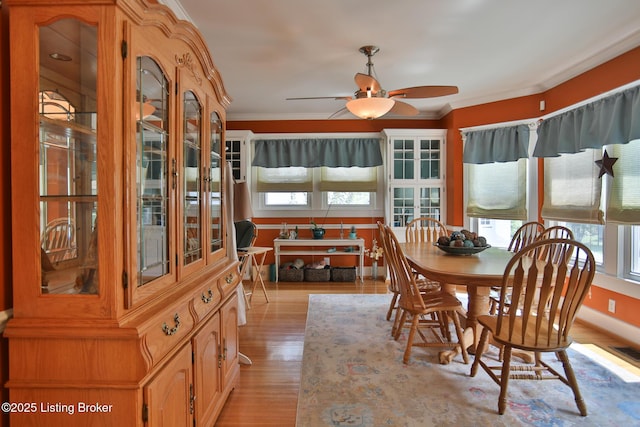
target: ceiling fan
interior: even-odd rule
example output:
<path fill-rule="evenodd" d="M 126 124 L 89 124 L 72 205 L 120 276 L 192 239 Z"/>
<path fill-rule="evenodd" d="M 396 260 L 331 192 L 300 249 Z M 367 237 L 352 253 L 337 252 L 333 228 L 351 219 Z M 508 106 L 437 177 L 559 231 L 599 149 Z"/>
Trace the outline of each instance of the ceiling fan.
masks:
<path fill-rule="evenodd" d="M 458 93 L 458 88 L 454 86 L 419 86 L 393 90 L 386 92 L 373 76 L 373 63 L 371 59 L 380 49 L 376 46 L 367 45 L 358 50 L 368 58 L 367 67 L 367 74 L 357 73 L 354 78 L 358 89 L 353 96 L 317 97 L 287 98 L 289 100 L 329 99 L 347 100 L 346 107 L 333 114 L 330 118 L 334 117 L 346 110 L 361 118 L 368 119 L 374 119 L 389 113 L 406 116 L 416 115 L 420 112 L 413 106 L 398 99 L 405 99 L 430 98 L 450 95 Z"/>

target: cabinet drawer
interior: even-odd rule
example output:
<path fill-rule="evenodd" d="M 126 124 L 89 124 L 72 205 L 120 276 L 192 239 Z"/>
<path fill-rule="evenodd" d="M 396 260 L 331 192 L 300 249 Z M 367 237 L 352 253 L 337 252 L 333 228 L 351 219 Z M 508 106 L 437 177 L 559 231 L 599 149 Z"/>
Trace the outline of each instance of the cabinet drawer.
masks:
<path fill-rule="evenodd" d="M 218 286 L 223 298 L 227 296 L 231 293 L 236 291 L 236 287 L 240 280 L 239 273 L 236 262 L 231 267 L 227 269 L 219 276 L 218 281 Z"/>
<path fill-rule="evenodd" d="M 212 280 L 207 282 L 207 284 L 202 286 L 200 290 L 196 293 L 193 299 L 193 307 L 197 322 L 202 321 L 206 316 L 209 313 L 214 309 L 218 307 L 221 301 L 222 297 L 220 290 L 218 286 L 217 280 Z"/>
<path fill-rule="evenodd" d="M 190 312 L 188 302 L 184 301 L 180 303 L 170 306 L 160 314 L 157 315 L 145 325 L 143 344 L 151 358 L 153 364 L 155 364 L 165 355 L 171 350 L 175 348 L 194 328 L 194 320 Z"/>

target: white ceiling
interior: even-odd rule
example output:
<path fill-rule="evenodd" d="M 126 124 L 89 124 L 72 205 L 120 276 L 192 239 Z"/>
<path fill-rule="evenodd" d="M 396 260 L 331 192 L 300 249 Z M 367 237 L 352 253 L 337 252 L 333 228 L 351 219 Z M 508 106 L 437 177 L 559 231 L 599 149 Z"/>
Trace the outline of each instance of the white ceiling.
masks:
<path fill-rule="evenodd" d="M 366 57 L 357 50 L 364 45 L 377 45 L 381 49 L 373 58 L 376 76 L 385 90 L 424 85 L 458 85 L 460 94 L 438 98 L 405 100 L 419 109 L 421 118 L 439 118 L 451 109 L 541 92 L 635 47 L 640 45 L 640 0 L 256 0 L 163 0 L 179 17 L 193 21 L 206 39 L 215 64 L 221 73 L 226 90 L 233 100 L 228 110 L 228 120 L 325 119 L 344 106 L 345 100 L 286 101 L 287 97 L 351 96 L 357 88 L 352 77 L 358 72 L 366 73 Z M 336 118 L 355 118 L 349 112 Z"/>

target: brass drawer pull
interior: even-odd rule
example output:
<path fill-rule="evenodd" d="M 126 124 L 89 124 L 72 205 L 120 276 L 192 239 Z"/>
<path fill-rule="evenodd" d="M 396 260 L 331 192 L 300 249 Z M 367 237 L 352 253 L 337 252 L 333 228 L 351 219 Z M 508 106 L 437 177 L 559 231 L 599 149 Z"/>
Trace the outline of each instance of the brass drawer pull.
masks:
<path fill-rule="evenodd" d="M 211 289 L 209 289 L 206 296 L 204 293 L 202 293 L 201 298 L 204 303 L 207 304 L 211 302 L 213 298 L 213 293 Z"/>
<path fill-rule="evenodd" d="M 177 312 L 174 317 L 174 323 L 175 327 L 170 328 L 165 321 L 163 324 L 162 329 L 165 334 L 165 335 L 170 336 L 175 334 L 178 330 L 180 325 L 180 320 L 179 315 Z"/>
<path fill-rule="evenodd" d="M 227 284 L 231 284 L 233 281 L 234 277 L 233 273 L 230 273 L 225 279 L 225 280 Z"/>

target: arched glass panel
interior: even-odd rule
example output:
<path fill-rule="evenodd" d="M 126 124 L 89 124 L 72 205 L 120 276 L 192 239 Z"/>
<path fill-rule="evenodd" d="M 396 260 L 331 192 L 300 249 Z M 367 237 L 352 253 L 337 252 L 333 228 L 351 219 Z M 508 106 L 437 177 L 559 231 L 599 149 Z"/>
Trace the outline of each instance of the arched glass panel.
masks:
<path fill-rule="evenodd" d="M 202 110 L 201 105 L 193 92 L 189 91 L 184 93 L 183 106 L 183 181 L 184 209 L 183 213 L 184 235 L 184 248 L 183 252 L 184 266 L 202 258 L 202 221 L 201 217 L 202 207 L 201 174 L 201 132 L 202 122 L 201 118 Z"/>
<path fill-rule="evenodd" d="M 222 233 L 223 231 L 221 221 L 222 221 L 221 176 L 221 164 L 222 122 L 218 114 L 213 112 L 210 117 L 210 150 L 209 181 L 209 193 L 210 215 L 209 223 L 210 231 L 210 252 L 212 253 L 222 248 L 223 238 Z"/>
<path fill-rule="evenodd" d="M 158 64 L 150 57 L 137 57 L 137 90 L 136 111 L 137 129 L 136 164 L 136 178 L 137 252 L 137 268 L 138 276 L 137 285 L 142 286 L 170 272 L 169 251 L 169 193 L 170 189 L 168 149 L 169 137 L 169 126 L 168 113 L 169 97 L 168 82 Z"/>

